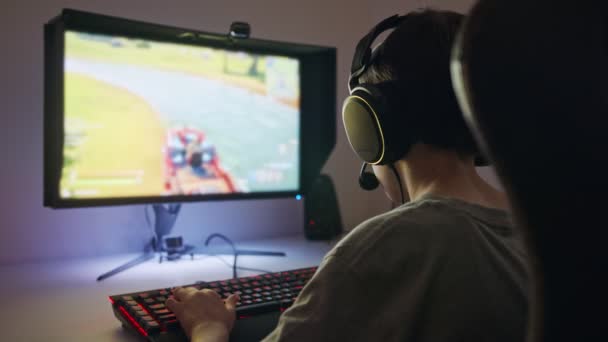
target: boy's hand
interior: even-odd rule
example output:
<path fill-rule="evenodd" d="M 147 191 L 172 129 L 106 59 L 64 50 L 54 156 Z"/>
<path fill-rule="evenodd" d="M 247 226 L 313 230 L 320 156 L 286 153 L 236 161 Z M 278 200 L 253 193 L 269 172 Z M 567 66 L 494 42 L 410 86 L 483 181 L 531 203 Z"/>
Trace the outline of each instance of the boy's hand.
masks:
<path fill-rule="evenodd" d="M 236 317 L 235 310 L 236 304 L 239 299 L 237 295 L 232 295 L 224 301 L 217 292 L 207 289 L 200 290 L 191 287 L 187 288 L 178 288 L 173 291 L 173 296 L 167 300 L 166 305 L 177 317 L 184 331 L 192 341 L 228 341 L 229 334 L 234 324 Z"/>

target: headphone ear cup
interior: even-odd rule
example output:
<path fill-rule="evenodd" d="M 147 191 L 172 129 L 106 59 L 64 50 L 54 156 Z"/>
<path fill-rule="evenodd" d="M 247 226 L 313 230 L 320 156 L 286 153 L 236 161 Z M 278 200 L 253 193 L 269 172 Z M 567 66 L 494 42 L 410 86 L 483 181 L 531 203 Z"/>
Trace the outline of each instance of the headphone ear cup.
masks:
<path fill-rule="evenodd" d="M 389 81 L 376 84 L 361 84 L 353 89 L 350 96 L 344 102 L 342 113 L 344 125 L 349 143 L 356 154 L 365 162 L 371 164 L 391 164 L 403 157 L 410 149 L 413 139 L 410 128 L 404 115 L 402 105 L 402 95 L 395 81 Z"/>
<path fill-rule="evenodd" d="M 370 172 L 364 172 L 360 174 L 359 180 L 359 184 L 361 188 L 367 191 L 371 191 L 376 189 L 379 185 L 379 181 L 375 175 L 376 174 L 374 174 Z"/>
<path fill-rule="evenodd" d="M 379 109 L 378 100 L 375 95 L 375 88 L 362 84 L 352 90 L 351 94 L 344 102 L 342 110 L 343 122 L 348 140 L 353 150 L 364 162 L 372 164 L 381 163 L 384 157 L 385 151 L 385 143 L 382 131 L 381 120 L 378 113 Z"/>

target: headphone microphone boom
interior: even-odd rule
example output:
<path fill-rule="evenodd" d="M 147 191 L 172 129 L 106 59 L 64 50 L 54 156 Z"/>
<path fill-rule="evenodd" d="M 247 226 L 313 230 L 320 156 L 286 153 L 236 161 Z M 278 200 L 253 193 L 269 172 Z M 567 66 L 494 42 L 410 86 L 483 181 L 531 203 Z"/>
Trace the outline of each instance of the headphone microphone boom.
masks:
<path fill-rule="evenodd" d="M 361 168 L 359 179 L 359 184 L 362 189 L 369 191 L 375 190 L 379 185 L 379 181 L 375 175 L 371 172 L 369 172 L 365 171 L 366 167 L 368 164 L 364 162 Z"/>

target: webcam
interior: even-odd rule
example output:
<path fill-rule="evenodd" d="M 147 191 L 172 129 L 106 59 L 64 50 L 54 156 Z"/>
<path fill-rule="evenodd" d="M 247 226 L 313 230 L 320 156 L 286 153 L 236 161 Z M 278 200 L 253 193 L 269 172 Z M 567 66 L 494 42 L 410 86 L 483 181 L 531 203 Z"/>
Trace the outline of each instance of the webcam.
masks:
<path fill-rule="evenodd" d="M 231 38 L 242 39 L 246 39 L 250 37 L 251 29 L 249 24 L 245 22 L 233 22 L 230 27 L 229 35 Z"/>

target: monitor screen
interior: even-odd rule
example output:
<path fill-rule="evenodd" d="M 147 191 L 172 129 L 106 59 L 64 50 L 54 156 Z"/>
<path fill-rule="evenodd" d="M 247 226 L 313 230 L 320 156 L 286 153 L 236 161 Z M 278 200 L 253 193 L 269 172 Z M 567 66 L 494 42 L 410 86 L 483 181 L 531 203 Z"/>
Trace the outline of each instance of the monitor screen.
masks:
<path fill-rule="evenodd" d="M 109 198 L 141 196 L 215 194 L 244 192 L 296 191 L 299 185 L 300 91 L 298 59 L 283 56 L 256 54 L 240 51 L 229 51 L 221 49 L 72 31 L 66 31 L 64 69 L 64 140 L 60 192 L 62 198 Z"/>
<path fill-rule="evenodd" d="M 204 200 L 294 196 L 303 192 L 314 181 L 335 143 L 335 59 L 336 48 L 244 38 L 178 28 L 66 9 L 57 17 L 45 25 L 45 139 L 44 152 L 45 206 L 68 207 L 123 204 L 182 202 Z"/>

